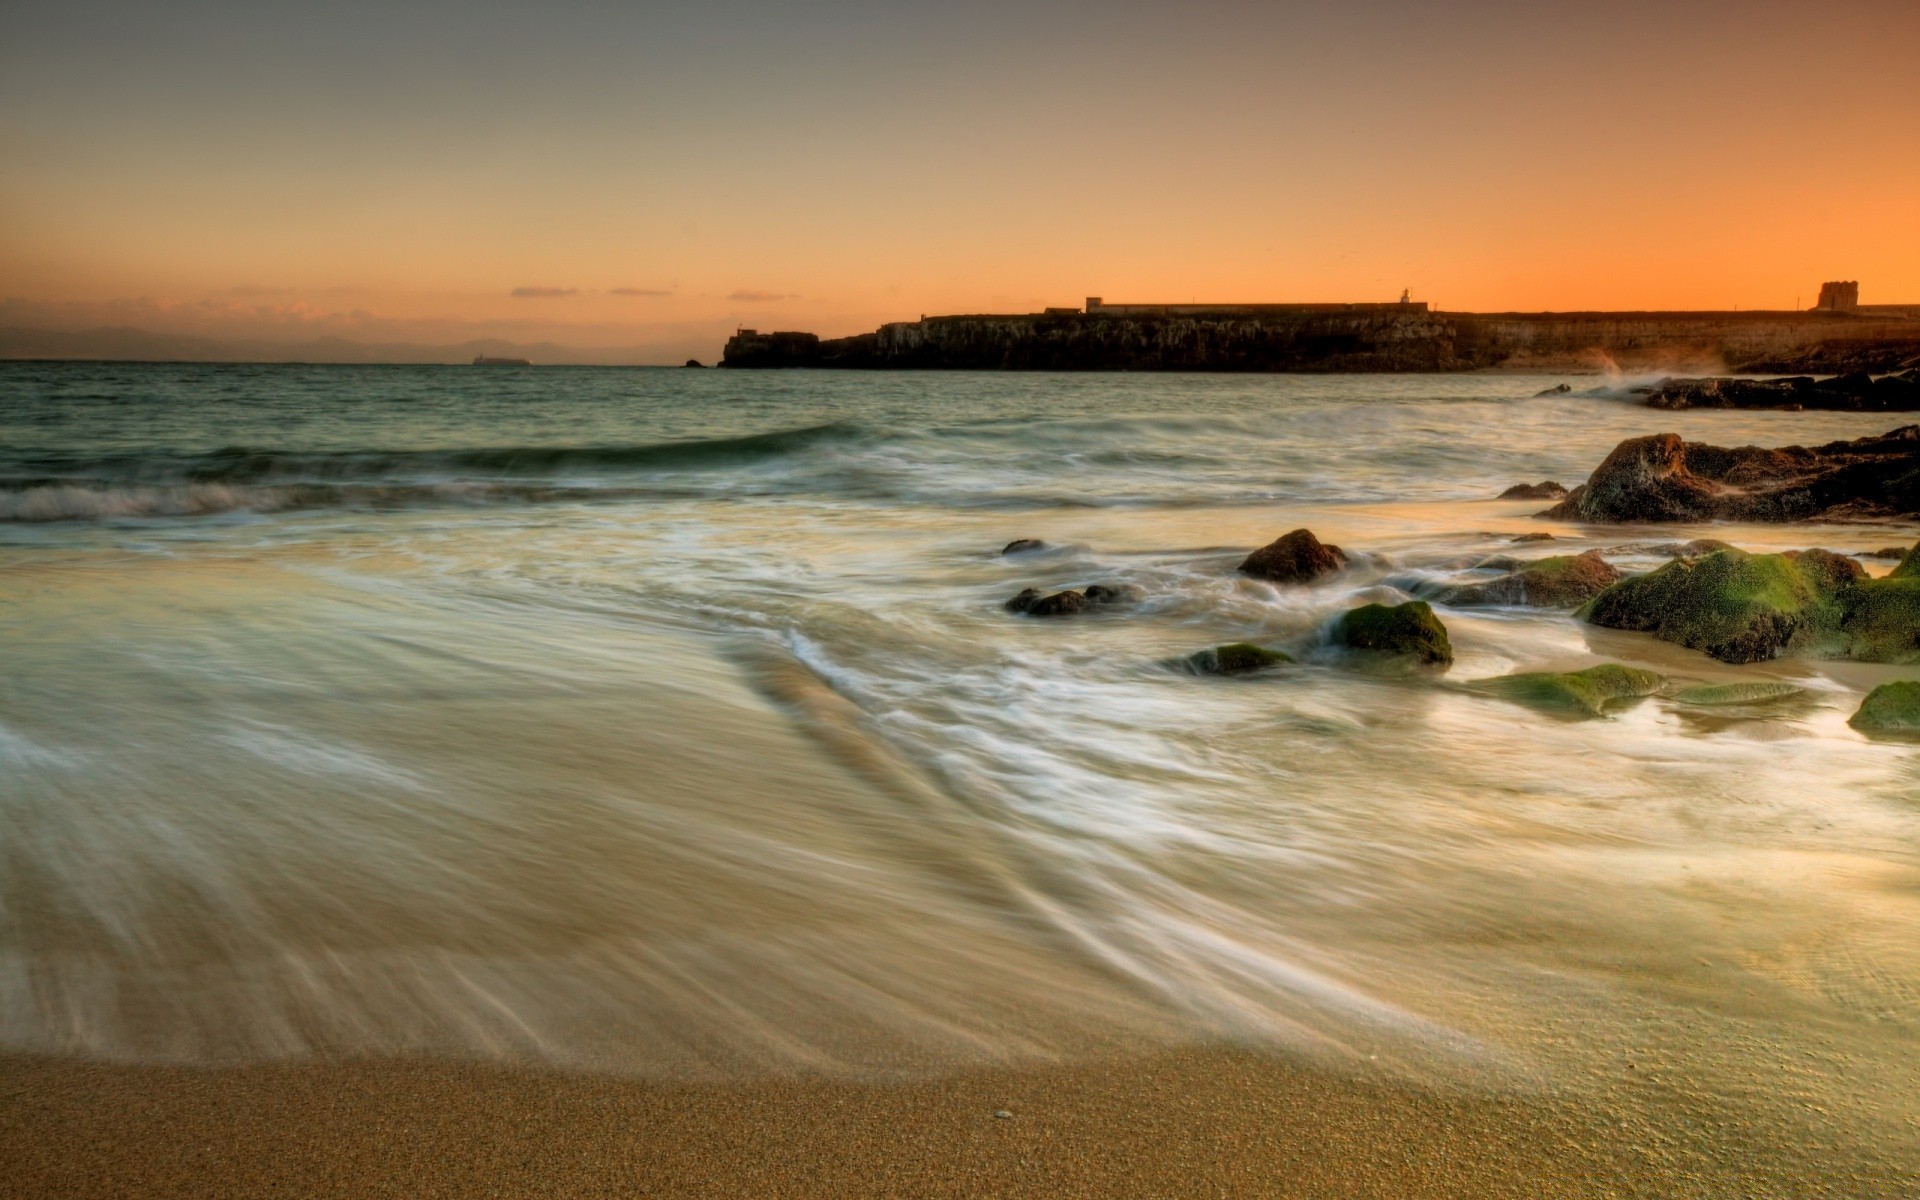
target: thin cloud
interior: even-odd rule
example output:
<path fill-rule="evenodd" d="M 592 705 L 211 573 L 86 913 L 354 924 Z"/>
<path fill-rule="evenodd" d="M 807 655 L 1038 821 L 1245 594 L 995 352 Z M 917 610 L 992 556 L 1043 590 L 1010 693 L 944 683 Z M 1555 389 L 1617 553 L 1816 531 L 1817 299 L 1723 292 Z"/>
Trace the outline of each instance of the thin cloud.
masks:
<path fill-rule="evenodd" d="M 798 299 L 798 295 L 778 293 L 749 289 L 739 289 L 729 294 L 725 299 L 738 302 L 766 302 Z"/>
<path fill-rule="evenodd" d="M 578 294 L 578 288 L 541 287 L 537 286 L 521 286 L 513 289 L 510 294 L 513 298 L 536 299 L 568 297 Z"/>
<path fill-rule="evenodd" d="M 663 289 L 624 287 L 609 288 L 609 294 L 618 296 L 635 297 L 663 297 L 672 295 L 671 290 Z"/>

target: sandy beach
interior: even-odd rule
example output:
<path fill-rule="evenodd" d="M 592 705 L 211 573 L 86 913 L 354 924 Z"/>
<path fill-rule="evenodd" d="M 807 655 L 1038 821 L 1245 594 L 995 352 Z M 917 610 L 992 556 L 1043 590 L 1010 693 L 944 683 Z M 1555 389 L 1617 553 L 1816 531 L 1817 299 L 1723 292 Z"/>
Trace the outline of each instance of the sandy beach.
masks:
<path fill-rule="evenodd" d="M 541 1073 L 418 1061 L 209 1069 L 125 1067 L 14 1057 L 0 1065 L 0 1191 L 11 1197 L 499 1196 L 852 1197 L 877 1196 L 1671 1197 L 1912 1195 L 1920 1182 L 1864 1146 L 1822 1146 L 1818 1175 L 1808 1175 L 1807 1149 L 1764 1138 L 1709 1103 L 1676 1120 L 1652 1108 L 1592 1106 L 1577 1097 L 1466 1095 L 1323 1073 L 1243 1050 L 1205 1049 L 879 1084 L 800 1078 L 742 1086 L 673 1086 L 600 1076 Z"/>

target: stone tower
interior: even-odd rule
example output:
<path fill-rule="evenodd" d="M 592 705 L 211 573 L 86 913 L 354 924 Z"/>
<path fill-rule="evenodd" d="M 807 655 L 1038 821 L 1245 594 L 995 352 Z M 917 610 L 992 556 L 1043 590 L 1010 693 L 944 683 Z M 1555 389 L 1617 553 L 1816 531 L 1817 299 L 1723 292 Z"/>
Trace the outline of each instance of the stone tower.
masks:
<path fill-rule="evenodd" d="M 1830 281 L 1822 284 L 1815 310 L 1825 312 L 1854 312 L 1859 306 L 1859 286 L 1857 281 Z"/>

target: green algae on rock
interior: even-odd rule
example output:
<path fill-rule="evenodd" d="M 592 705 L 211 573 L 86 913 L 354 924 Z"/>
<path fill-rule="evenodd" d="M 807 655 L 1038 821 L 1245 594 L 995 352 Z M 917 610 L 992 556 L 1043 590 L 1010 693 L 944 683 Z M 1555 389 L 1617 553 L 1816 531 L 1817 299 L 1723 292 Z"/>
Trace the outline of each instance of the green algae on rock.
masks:
<path fill-rule="evenodd" d="M 1905 731 L 1920 732 L 1920 681 L 1900 681 L 1879 686 L 1869 693 L 1848 723 L 1855 728 L 1866 731 Z"/>
<path fill-rule="evenodd" d="M 1920 542 L 1906 552 L 1899 563 L 1892 570 L 1887 578 L 1907 578 L 1920 577 Z"/>
<path fill-rule="evenodd" d="M 1332 630 L 1334 642 L 1353 650 L 1397 657 L 1411 657 L 1428 666 L 1449 666 L 1454 658 L 1446 628 L 1426 602 L 1417 600 L 1393 606 L 1372 603 L 1349 610 L 1338 619 Z"/>
<path fill-rule="evenodd" d="M 1448 589 L 1438 597 L 1440 603 L 1459 606 L 1484 605 L 1526 605 L 1540 607 L 1573 607 L 1593 598 L 1621 579 L 1621 573 L 1593 549 L 1580 554 L 1549 557 L 1518 564 L 1510 575 L 1484 583 L 1464 585 Z"/>
<path fill-rule="evenodd" d="M 1714 706 L 1761 703 L 1803 694 L 1805 690 L 1795 685 L 1777 681 L 1754 680 L 1721 684 L 1699 685 L 1683 689 L 1674 695 L 1673 700 L 1689 705 Z"/>
<path fill-rule="evenodd" d="M 1655 672 L 1613 664 L 1604 664 L 1578 671 L 1521 673 L 1472 681 L 1466 685 L 1469 689 L 1533 708 L 1578 717 L 1599 717 L 1610 703 L 1647 696 L 1661 687 L 1664 678 Z"/>
<path fill-rule="evenodd" d="M 1865 661 L 1906 662 L 1920 658 L 1920 579 L 1871 580 L 1854 560 L 1821 549 L 1762 555 L 1724 549 L 1698 558 L 1680 558 L 1650 573 L 1620 581 L 1587 604 L 1577 615 L 1595 625 L 1649 633 L 1733 664 L 1763 661 L 1788 652 Z"/>
<path fill-rule="evenodd" d="M 1202 650 L 1182 660 L 1181 665 L 1194 673 L 1208 675 L 1243 675 L 1294 662 L 1290 655 L 1251 643 L 1239 642 Z"/>

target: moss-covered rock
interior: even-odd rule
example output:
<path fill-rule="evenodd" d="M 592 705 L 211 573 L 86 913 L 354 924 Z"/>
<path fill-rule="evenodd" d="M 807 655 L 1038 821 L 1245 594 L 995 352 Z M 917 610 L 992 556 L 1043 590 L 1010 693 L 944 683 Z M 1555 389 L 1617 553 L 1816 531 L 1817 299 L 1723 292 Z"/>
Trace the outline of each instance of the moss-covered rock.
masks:
<path fill-rule="evenodd" d="M 1664 679 L 1655 672 L 1612 664 L 1604 664 L 1574 672 L 1522 673 L 1473 681 L 1467 685 L 1470 689 L 1516 703 L 1557 714 L 1578 717 L 1598 717 L 1609 704 L 1650 695 L 1662 685 Z"/>
<path fill-rule="evenodd" d="M 1802 694 L 1804 689 L 1784 682 L 1756 680 L 1722 684 L 1700 685 L 1683 689 L 1674 695 L 1674 700 L 1690 705 L 1713 706 L 1764 703 Z"/>
<path fill-rule="evenodd" d="M 1439 596 L 1440 603 L 1459 606 L 1488 605 L 1528 605 L 1542 607 L 1575 607 L 1593 598 L 1621 579 L 1621 574 L 1596 551 L 1591 550 L 1581 554 L 1550 557 L 1520 564 L 1509 576 L 1487 582 L 1450 588 Z"/>
<path fill-rule="evenodd" d="M 1834 656 L 1874 662 L 1905 663 L 1920 661 L 1920 575 L 1894 576 L 1878 579 L 1862 579 L 1841 592 L 1840 647 Z"/>
<path fill-rule="evenodd" d="M 1411 601 L 1398 605 L 1368 604 L 1348 611 L 1334 624 L 1333 642 L 1353 650 L 1389 656 L 1411 658 L 1426 666 L 1447 666 L 1454 660 L 1447 630 L 1426 602 Z"/>
<path fill-rule="evenodd" d="M 1899 562 L 1890 573 L 1889 578 L 1920 578 L 1920 542 L 1906 552 Z"/>
<path fill-rule="evenodd" d="M 1680 559 L 1646 575 L 1622 580 L 1591 601 L 1579 614 L 1593 624 L 1648 633 L 1732 663 L 1763 661 L 1785 653 L 1895 663 L 1920 661 L 1920 576 L 1870 580 L 1856 561 L 1821 549 L 1758 555 L 1727 549 L 1695 559 Z"/>
<path fill-rule="evenodd" d="M 1293 658 L 1285 653 L 1250 643 L 1240 642 L 1202 650 L 1182 660 L 1182 665 L 1193 673 L 1208 675 L 1243 675 L 1295 662 Z"/>
<path fill-rule="evenodd" d="M 1849 722 L 1854 728 L 1872 731 L 1905 731 L 1920 732 L 1920 681 L 1903 681 L 1881 685 L 1869 693 Z"/>
<path fill-rule="evenodd" d="M 1839 606 L 1824 572 L 1801 570 L 1794 559 L 1780 554 L 1753 555 L 1737 550 L 1723 550 L 1698 558 L 1680 558 L 1652 572 L 1616 583 L 1591 601 L 1579 615 L 1599 626 L 1644 632 L 1735 664 L 1773 659 L 1807 631 L 1838 624 Z"/>

